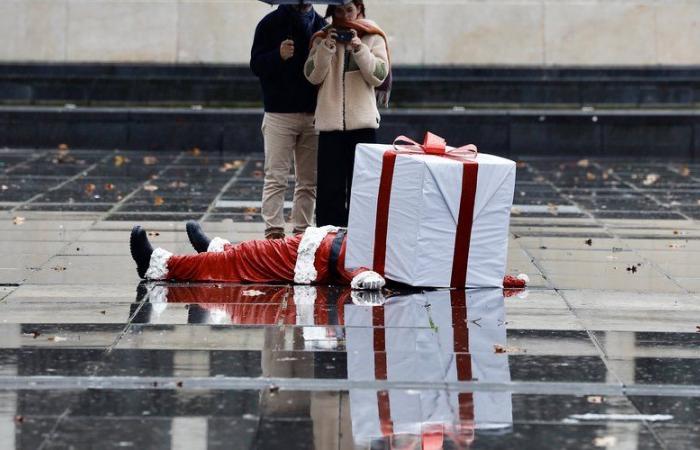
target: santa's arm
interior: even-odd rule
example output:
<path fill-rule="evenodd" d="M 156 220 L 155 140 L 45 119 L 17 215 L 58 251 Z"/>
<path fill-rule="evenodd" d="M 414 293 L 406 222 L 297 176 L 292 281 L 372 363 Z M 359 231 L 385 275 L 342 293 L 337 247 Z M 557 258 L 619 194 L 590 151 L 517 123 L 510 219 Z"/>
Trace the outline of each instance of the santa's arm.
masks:
<path fill-rule="evenodd" d="M 378 273 L 366 268 L 359 268 L 354 270 L 341 270 L 340 273 L 341 278 L 344 283 L 350 284 L 352 289 L 369 290 L 380 290 L 386 283 L 385 279 Z"/>

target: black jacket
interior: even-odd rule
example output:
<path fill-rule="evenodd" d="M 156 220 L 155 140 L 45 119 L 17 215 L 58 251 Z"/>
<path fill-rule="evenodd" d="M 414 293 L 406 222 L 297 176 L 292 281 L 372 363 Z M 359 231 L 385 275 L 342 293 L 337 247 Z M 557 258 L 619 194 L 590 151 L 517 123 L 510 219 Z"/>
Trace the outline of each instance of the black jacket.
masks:
<path fill-rule="evenodd" d="M 311 34 L 304 30 L 299 17 L 292 12 L 288 12 L 285 8 L 278 8 L 263 18 L 257 25 L 252 48 L 250 66 L 254 74 L 260 79 L 263 95 L 264 107 L 266 112 L 288 113 L 311 113 L 315 112 L 317 88 L 309 83 L 303 73 L 303 66 L 308 57 Z M 286 61 L 282 60 L 279 50 L 282 41 L 290 37 L 294 41 L 295 47 L 294 56 Z M 313 34 L 326 25 L 325 20 L 315 12 L 315 18 L 311 29 Z"/>

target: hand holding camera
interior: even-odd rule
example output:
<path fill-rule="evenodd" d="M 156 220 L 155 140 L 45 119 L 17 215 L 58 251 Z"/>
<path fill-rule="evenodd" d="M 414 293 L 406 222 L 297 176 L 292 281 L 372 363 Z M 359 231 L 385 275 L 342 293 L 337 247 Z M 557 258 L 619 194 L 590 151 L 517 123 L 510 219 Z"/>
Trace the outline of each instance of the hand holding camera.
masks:
<path fill-rule="evenodd" d="M 281 43 L 280 48 L 280 54 L 281 58 L 285 61 L 293 57 L 294 55 L 294 41 L 288 38 Z"/>

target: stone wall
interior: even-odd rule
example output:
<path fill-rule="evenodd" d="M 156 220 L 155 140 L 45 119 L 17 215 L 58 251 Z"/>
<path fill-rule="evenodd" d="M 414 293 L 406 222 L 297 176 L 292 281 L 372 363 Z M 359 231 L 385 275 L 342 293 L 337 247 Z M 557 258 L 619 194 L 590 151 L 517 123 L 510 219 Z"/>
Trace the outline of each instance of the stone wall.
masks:
<path fill-rule="evenodd" d="M 377 21 L 389 34 L 394 63 L 438 65 L 563 66 L 700 65 L 700 0 L 366 0 L 369 17 Z M 255 24 L 271 8 L 255 0 L 0 0 L 0 61 L 211 63 L 247 63 Z"/>

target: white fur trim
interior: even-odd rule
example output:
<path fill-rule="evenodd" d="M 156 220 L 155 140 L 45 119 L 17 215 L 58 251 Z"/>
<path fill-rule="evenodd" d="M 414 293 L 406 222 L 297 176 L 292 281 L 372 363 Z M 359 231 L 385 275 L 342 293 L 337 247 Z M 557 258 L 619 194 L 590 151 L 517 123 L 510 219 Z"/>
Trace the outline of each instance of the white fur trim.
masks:
<path fill-rule="evenodd" d="M 316 287 L 312 286 L 296 285 L 298 286 L 294 286 L 294 300 L 296 312 L 296 325 L 314 325 L 314 309 L 317 296 L 317 292 Z"/>
<path fill-rule="evenodd" d="M 530 280 L 528 275 L 524 273 L 520 273 L 516 278 L 523 281 L 527 284 L 529 284 Z"/>
<path fill-rule="evenodd" d="M 224 247 L 226 244 L 230 244 L 231 243 L 227 240 L 223 239 L 219 237 L 216 237 L 211 240 L 207 249 L 207 252 L 222 252 L 224 251 Z"/>
<path fill-rule="evenodd" d="M 378 290 L 368 291 L 353 290 L 351 293 L 351 299 L 354 304 L 360 306 L 379 306 L 383 305 L 386 301 L 386 299 L 382 292 Z"/>
<path fill-rule="evenodd" d="M 305 231 L 297 251 L 297 258 L 294 271 L 295 272 L 294 281 L 297 284 L 310 284 L 315 281 L 318 274 L 314 265 L 316 252 L 321 243 L 328 233 L 333 232 L 337 232 L 339 228 L 334 226 L 329 225 L 320 228 L 314 227 L 308 227 Z"/>
<path fill-rule="evenodd" d="M 150 323 L 157 323 L 159 318 L 167 308 L 167 301 L 168 288 L 164 286 L 160 285 L 154 285 L 149 288 L 149 301 L 152 305 L 152 309 Z"/>
<path fill-rule="evenodd" d="M 385 280 L 379 273 L 372 271 L 368 270 L 360 273 L 355 276 L 351 281 L 351 289 L 369 289 L 374 290 L 381 289 L 385 284 Z"/>
<path fill-rule="evenodd" d="M 149 267 L 145 274 L 145 279 L 156 280 L 162 280 L 166 278 L 168 273 L 167 262 L 172 255 L 173 254 L 161 248 L 156 248 L 153 252 L 150 258 Z"/>

